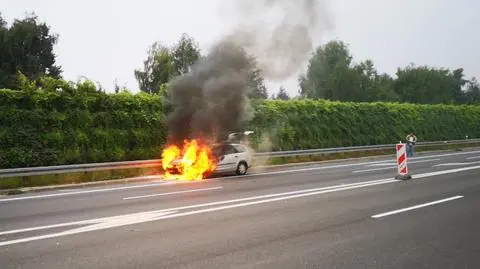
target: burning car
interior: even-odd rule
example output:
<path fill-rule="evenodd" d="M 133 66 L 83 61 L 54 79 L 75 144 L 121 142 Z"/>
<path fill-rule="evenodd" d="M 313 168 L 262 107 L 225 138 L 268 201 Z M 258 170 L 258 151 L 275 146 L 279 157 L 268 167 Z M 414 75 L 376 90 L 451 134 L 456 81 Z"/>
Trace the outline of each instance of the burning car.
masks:
<path fill-rule="evenodd" d="M 174 145 L 167 147 L 162 154 L 162 165 L 165 172 L 165 179 L 194 180 L 201 180 L 211 175 L 218 174 L 228 174 L 245 175 L 252 164 L 253 156 L 252 151 L 248 145 L 233 141 L 239 137 L 244 138 L 254 132 L 248 131 L 249 132 L 229 134 L 229 138 L 226 142 L 215 144 L 210 146 L 198 140 L 186 140 L 182 150 Z"/>

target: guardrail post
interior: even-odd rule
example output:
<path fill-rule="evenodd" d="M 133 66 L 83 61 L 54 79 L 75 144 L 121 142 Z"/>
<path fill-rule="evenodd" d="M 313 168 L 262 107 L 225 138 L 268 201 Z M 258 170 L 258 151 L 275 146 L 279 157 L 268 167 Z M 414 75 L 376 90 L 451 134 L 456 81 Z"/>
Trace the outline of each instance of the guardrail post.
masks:
<path fill-rule="evenodd" d="M 409 175 L 408 170 L 408 166 L 406 150 L 406 144 L 400 142 L 400 143 L 396 145 L 396 151 L 397 155 L 396 160 L 398 171 L 398 175 L 394 178 L 396 179 L 403 180 L 407 180 L 413 178 Z"/>

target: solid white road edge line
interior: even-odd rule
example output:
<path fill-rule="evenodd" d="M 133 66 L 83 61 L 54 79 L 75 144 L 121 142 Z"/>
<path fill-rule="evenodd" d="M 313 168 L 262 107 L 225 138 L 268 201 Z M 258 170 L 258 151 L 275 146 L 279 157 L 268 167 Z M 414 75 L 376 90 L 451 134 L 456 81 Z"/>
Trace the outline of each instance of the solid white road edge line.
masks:
<path fill-rule="evenodd" d="M 438 171 L 434 172 L 430 172 L 421 174 L 412 175 L 413 178 L 416 179 L 422 178 L 448 174 L 462 172 L 472 170 L 480 169 L 480 166 L 471 166 L 469 167 L 465 167 L 454 169 Z"/>
<path fill-rule="evenodd" d="M 360 173 L 377 171 L 388 170 L 392 169 L 396 169 L 398 167 L 394 164 L 388 163 L 381 163 L 379 164 L 375 164 L 369 165 L 366 167 L 381 166 L 387 166 L 389 167 L 377 168 L 373 168 L 369 169 L 359 170 L 352 171 L 352 173 Z M 430 162 L 439 161 L 442 159 L 427 159 L 429 160 L 412 161 L 410 162 L 409 160 L 408 164 L 413 164 Z"/>
<path fill-rule="evenodd" d="M 25 196 L 9 198 L 0 199 L 0 202 L 5 202 L 25 200 L 45 198 L 65 196 L 71 195 L 86 194 L 95 193 L 108 192 L 120 190 L 124 190 L 140 188 L 155 187 L 157 186 L 170 185 L 176 184 L 176 182 L 160 182 L 162 183 L 147 184 L 143 185 L 139 185 L 119 187 L 112 188 L 96 189 L 82 191 L 54 193 L 54 194 L 37 195 L 31 196 Z"/>
<path fill-rule="evenodd" d="M 418 205 L 405 208 L 380 214 L 378 214 L 371 217 L 373 218 L 381 218 L 383 217 L 401 213 L 404 212 L 413 210 L 425 207 L 442 203 L 454 200 L 460 199 L 464 197 L 465 196 L 460 196 L 456 196 L 444 199 L 431 202 Z"/>
<path fill-rule="evenodd" d="M 168 181 L 170 182 L 164 182 L 152 184 L 138 185 L 129 186 L 121 187 L 115 187 L 103 189 L 96 189 L 83 191 L 71 192 L 66 192 L 51 194 L 28 196 L 24 196 L 9 198 L 0 199 L 0 202 L 5 202 L 26 200 L 47 198 L 61 196 L 74 195 L 106 192 L 139 188 L 145 188 L 166 185 L 179 184 L 184 182 Z M 329 166 L 324 166 L 307 168 L 301 169 L 285 170 L 270 172 L 253 174 L 237 177 L 234 178 L 250 177 L 266 175 L 273 175 L 287 173 L 302 172 L 309 171 L 330 169 L 335 168 L 340 168 L 358 166 L 374 164 L 387 163 L 392 161 L 390 160 L 385 160 L 381 161 L 377 161 L 358 163 L 353 163 Z M 434 157 L 442 157 L 462 155 L 475 154 L 480 153 L 480 151 L 468 151 L 470 152 L 449 153 L 445 154 L 432 155 L 416 157 L 409 158 L 412 160 L 426 159 Z"/>
<path fill-rule="evenodd" d="M 90 226 L 73 229 L 62 232 L 43 235 L 17 239 L 13 240 L 0 242 L 0 246 L 3 246 L 33 241 L 63 236 L 76 234 L 90 231 L 94 231 L 117 227 L 128 225 L 180 217 L 205 213 L 235 208 L 261 204 L 285 200 L 316 195 L 365 187 L 395 182 L 398 180 L 393 180 L 382 180 L 367 184 L 362 184 L 345 187 L 340 187 L 329 189 L 292 195 L 254 201 L 216 207 L 178 213 L 178 209 L 174 208 L 156 211 L 144 212 L 134 214 L 112 217 L 103 219 L 103 221 L 93 221 L 91 220 L 83 221 L 82 224 L 93 224 Z M 39 230 L 37 226 L 30 229 L 23 229 L 23 231 Z M 12 234 L 12 231 L 6 231 L 1 234 Z M 60 224 L 55 227 L 61 227 Z M 71 224 L 67 226 L 73 226 Z"/>
<path fill-rule="evenodd" d="M 170 192 L 162 193 L 147 195 L 137 196 L 127 197 L 123 198 L 123 200 L 127 200 L 138 199 L 154 197 L 161 196 L 166 196 L 170 195 L 188 193 L 199 192 L 204 191 L 215 190 L 223 188 L 224 187 L 218 186 L 216 187 L 206 188 L 196 189 L 181 191 Z"/>
<path fill-rule="evenodd" d="M 357 170 L 351 172 L 353 173 L 359 173 L 370 172 L 375 171 L 388 170 L 396 169 L 396 166 L 392 166 L 390 167 L 376 168 L 361 170 Z"/>
<path fill-rule="evenodd" d="M 470 162 L 454 163 L 446 163 L 434 165 L 432 167 L 450 166 L 463 166 L 475 164 L 479 164 L 480 162 L 480 161 L 475 161 L 477 162 Z"/>
<path fill-rule="evenodd" d="M 412 161 L 408 161 L 408 164 L 413 164 L 422 163 L 438 161 L 442 160 L 440 159 L 427 159 L 429 160 Z M 395 166 L 396 165 L 395 162 L 391 162 L 393 163 L 384 163 L 368 165 L 368 167 L 379 166 Z"/>

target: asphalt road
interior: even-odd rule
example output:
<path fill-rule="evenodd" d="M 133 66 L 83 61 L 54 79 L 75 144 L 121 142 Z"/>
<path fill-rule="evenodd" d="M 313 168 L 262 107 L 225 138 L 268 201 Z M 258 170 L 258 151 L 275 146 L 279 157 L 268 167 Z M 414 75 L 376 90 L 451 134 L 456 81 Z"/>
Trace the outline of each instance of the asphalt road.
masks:
<path fill-rule="evenodd" d="M 259 171 L 245 177 L 211 179 L 203 182 L 180 183 L 157 180 L 142 184 L 115 185 L 106 187 L 70 189 L 0 197 L 0 268 L 49 268 L 240 268 L 480 268 L 480 156 L 480 151 L 470 151 L 423 155 L 409 160 L 409 170 L 414 179 L 407 181 L 394 180 L 396 173 L 393 159 L 359 160 L 288 167 L 271 171 Z"/>

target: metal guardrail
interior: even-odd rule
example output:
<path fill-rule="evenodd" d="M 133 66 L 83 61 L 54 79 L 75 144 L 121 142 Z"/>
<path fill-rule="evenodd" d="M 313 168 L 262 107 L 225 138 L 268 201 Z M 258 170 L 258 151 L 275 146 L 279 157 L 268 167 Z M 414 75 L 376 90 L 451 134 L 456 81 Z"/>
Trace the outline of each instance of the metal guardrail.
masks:
<path fill-rule="evenodd" d="M 281 157 L 300 156 L 320 154 L 333 153 L 338 153 L 358 151 L 365 151 L 382 150 L 395 149 L 395 144 L 386 144 L 382 145 L 355 146 L 347 147 L 327 148 L 317 149 L 301 150 L 281 151 L 260 153 L 256 153 L 254 157 Z M 445 141 L 423 142 L 417 142 L 416 147 L 434 146 L 438 146 L 447 144 L 451 145 L 470 144 L 480 143 L 480 139 L 470 139 L 466 140 L 457 140 Z M 404 141 L 401 142 L 405 143 Z"/>
<path fill-rule="evenodd" d="M 152 160 L 129 161 L 119 162 L 112 162 L 85 164 L 83 164 L 36 167 L 20 168 L 4 169 L 0 169 L 0 178 L 11 177 L 39 175 L 64 173 L 83 172 L 102 170 L 140 168 L 159 167 L 161 160 L 157 159 Z M 319 149 L 297 150 L 255 153 L 253 158 L 282 157 L 300 156 L 321 154 L 338 153 L 361 151 L 386 150 L 390 149 L 394 149 L 396 144 L 385 144 L 383 145 L 353 146 L 349 147 L 325 148 Z M 447 144 L 452 145 L 471 144 L 480 143 L 480 139 L 467 139 L 465 140 L 439 141 L 431 142 L 420 142 L 416 144 L 417 147 L 434 146 L 446 145 Z"/>

